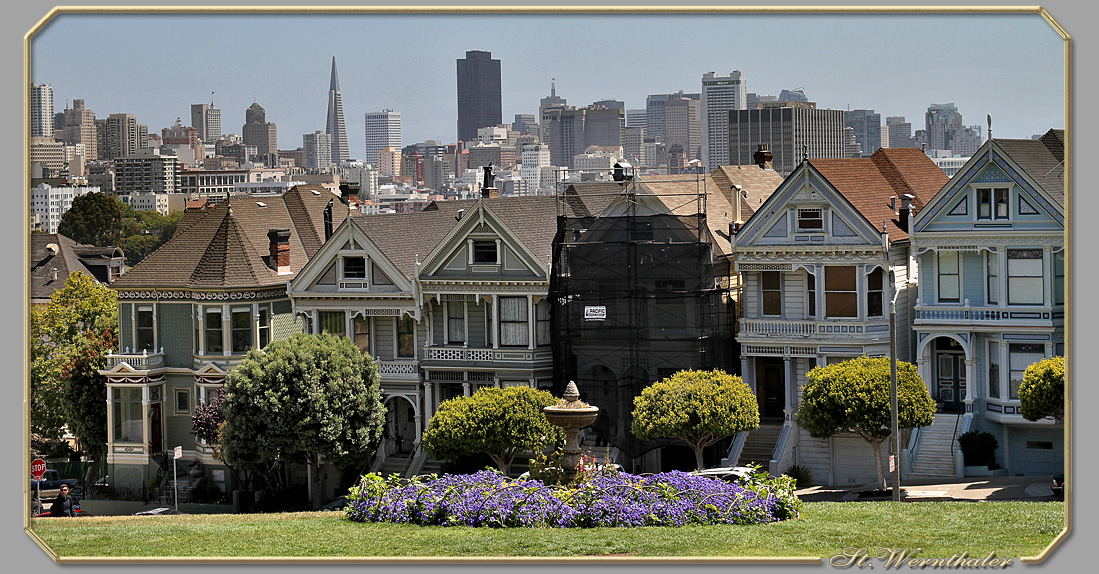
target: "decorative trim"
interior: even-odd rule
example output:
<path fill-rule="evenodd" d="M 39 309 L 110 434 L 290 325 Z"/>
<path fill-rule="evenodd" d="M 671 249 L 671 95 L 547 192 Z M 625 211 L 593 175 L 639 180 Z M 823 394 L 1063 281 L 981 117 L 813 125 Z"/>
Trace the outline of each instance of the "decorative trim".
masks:
<path fill-rule="evenodd" d="M 158 291 L 136 290 L 129 291 L 125 290 L 118 290 L 118 299 L 149 300 L 194 300 L 198 301 L 211 300 L 243 300 L 287 297 L 287 292 L 285 287 L 246 291 L 225 291 L 213 292 L 180 290 Z"/>
<path fill-rule="evenodd" d="M 913 247 L 928 248 L 958 246 L 972 247 L 975 243 L 994 245 L 1026 245 L 1031 246 L 1037 244 L 1056 246 L 1064 245 L 1065 239 L 1063 234 L 1013 236 L 1001 235 L 975 235 L 941 236 L 937 234 L 931 236 L 918 236 L 913 239 Z"/>

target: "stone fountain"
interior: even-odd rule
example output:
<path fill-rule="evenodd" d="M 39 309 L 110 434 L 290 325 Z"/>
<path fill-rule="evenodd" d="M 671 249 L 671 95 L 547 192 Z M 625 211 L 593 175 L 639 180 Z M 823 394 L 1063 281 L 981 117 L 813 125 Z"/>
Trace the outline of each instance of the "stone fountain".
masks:
<path fill-rule="evenodd" d="M 600 409 L 579 400 L 579 394 L 575 381 L 570 381 L 564 392 L 563 397 L 557 405 L 544 407 L 544 412 L 550 423 L 565 430 L 566 439 L 561 464 L 565 472 L 570 475 L 576 473 L 582 452 L 579 445 L 578 438 L 579 430 L 594 423 L 598 416 Z"/>

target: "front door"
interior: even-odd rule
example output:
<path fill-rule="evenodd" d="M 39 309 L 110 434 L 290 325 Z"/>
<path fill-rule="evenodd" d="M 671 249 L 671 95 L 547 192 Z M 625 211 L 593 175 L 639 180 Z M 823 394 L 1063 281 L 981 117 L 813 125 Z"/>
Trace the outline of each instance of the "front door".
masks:
<path fill-rule="evenodd" d="M 936 355 L 937 372 L 936 376 L 937 388 L 937 400 L 941 411 L 948 412 L 959 412 L 962 408 L 966 392 L 966 385 L 964 365 L 964 354 L 947 351 L 938 351 Z"/>
<path fill-rule="evenodd" d="M 761 418 L 780 419 L 784 418 L 785 398 L 785 365 L 782 358 L 768 357 L 760 359 L 760 370 L 757 388 L 757 396 Z"/>
<path fill-rule="evenodd" d="M 150 454 L 158 453 L 162 451 L 162 437 L 161 410 L 162 402 L 154 402 L 149 405 L 150 429 L 149 446 Z"/>

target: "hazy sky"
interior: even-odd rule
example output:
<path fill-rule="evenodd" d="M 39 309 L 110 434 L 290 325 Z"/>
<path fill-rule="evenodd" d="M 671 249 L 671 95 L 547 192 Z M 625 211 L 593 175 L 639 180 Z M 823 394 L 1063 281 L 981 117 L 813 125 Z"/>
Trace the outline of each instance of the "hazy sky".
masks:
<path fill-rule="evenodd" d="M 629 108 L 643 108 L 646 94 L 699 90 L 703 73 L 742 71 L 749 92 L 776 96 L 781 90 L 802 87 L 819 108 L 873 109 L 885 116 L 901 115 L 921 130 L 928 104 L 954 102 L 968 125 L 985 125 L 985 114 L 992 114 L 995 137 L 1027 138 L 1064 125 L 1064 42 L 1038 14 L 624 14 L 382 14 L 378 13 L 304 14 L 66 14 L 59 15 L 32 39 L 32 82 L 53 85 L 56 112 L 78 97 L 100 117 L 127 111 L 157 134 L 180 117 L 189 126 L 189 104 L 213 101 L 222 111 L 222 132 L 240 134 L 245 110 L 254 100 L 266 109 L 267 120 L 277 124 L 280 149 L 299 148 L 304 133 L 325 129 L 331 58 L 336 57 L 352 157 L 364 156 L 364 113 L 389 108 L 402 112 L 404 145 L 435 138 L 449 144 L 456 139 L 456 61 L 468 50 L 487 50 L 502 62 L 503 122 L 511 122 L 515 113 L 536 113 L 539 99 L 549 94 L 551 78 L 556 78 L 557 94 L 580 107 L 600 99 L 619 99 Z"/>

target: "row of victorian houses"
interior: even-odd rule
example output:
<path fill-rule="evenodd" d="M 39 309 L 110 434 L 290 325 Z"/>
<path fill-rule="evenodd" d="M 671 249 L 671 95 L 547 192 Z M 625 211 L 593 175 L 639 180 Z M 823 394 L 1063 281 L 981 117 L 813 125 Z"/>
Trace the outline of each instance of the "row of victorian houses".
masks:
<path fill-rule="evenodd" d="M 114 483 L 138 488 L 157 467 L 150 456 L 178 445 L 207 466 L 212 482 L 233 487 L 209 448 L 190 433 L 194 405 L 212 396 L 250 349 L 299 331 L 346 335 L 378 361 L 387 413 L 386 434 L 374 466 L 413 475 L 431 464 L 418 439 L 441 402 L 489 386 L 522 385 L 558 391 L 570 380 L 608 414 L 593 426 L 590 440 L 630 471 L 650 471 L 677 465 L 682 454 L 669 442 L 644 443 L 629 434 L 632 398 L 643 386 L 683 368 L 720 368 L 742 375 L 758 396 L 763 425 L 723 443 L 707 457 L 714 464 L 756 461 L 779 473 L 795 463 L 810 469 L 817 484 L 868 483 L 875 475 L 870 448 L 852 434 L 817 440 L 798 428 L 793 416 L 809 369 L 849 358 L 889 354 L 889 302 L 896 294 L 898 359 L 915 362 L 940 408 L 935 426 L 910 434 L 901 463 L 906 476 L 962 474 L 953 438 L 968 429 L 992 432 L 1001 443 L 996 462 L 1009 474 L 1053 474 L 1063 467 L 1064 425 L 1022 420 L 1017 389 L 1026 365 L 1064 352 L 1065 189 L 1063 131 L 1052 130 L 1038 140 L 990 140 L 952 180 L 916 149 L 884 149 L 862 159 L 807 159 L 785 179 L 769 168 L 769 153 L 762 148 L 753 166 L 725 166 L 700 176 L 616 177 L 614 182 L 570 183 L 555 196 L 495 197 L 489 184 L 481 200 L 435 202 L 416 214 L 362 215 L 322 187 L 301 185 L 280 196 L 235 197 L 205 212 L 187 213 L 174 238 L 112 284 L 119 294 L 120 348 L 110 355 L 108 368 L 108 462 Z"/>

